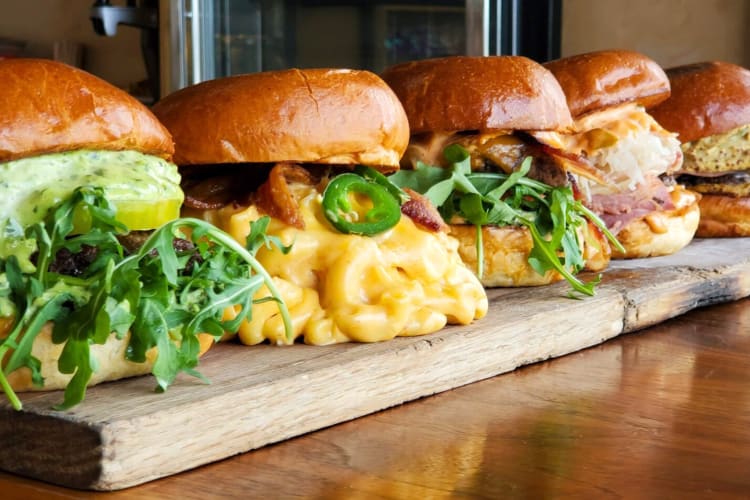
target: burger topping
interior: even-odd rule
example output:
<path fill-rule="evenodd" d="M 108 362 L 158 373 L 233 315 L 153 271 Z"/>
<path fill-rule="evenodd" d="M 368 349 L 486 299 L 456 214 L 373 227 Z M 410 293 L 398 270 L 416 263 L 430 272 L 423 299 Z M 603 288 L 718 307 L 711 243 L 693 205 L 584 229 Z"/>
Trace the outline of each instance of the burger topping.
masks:
<path fill-rule="evenodd" d="M 675 135 L 663 129 L 640 105 L 630 103 L 625 105 L 586 115 L 575 122 L 577 133 L 565 134 L 554 132 L 533 132 L 533 136 L 542 143 L 570 155 L 581 155 L 590 165 L 595 165 L 600 174 L 600 180 L 593 179 L 571 168 L 572 172 L 579 175 L 579 183 L 587 199 L 596 194 L 611 194 L 624 191 L 632 191 L 649 176 L 657 176 L 674 171 L 680 167 L 682 159 L 679 143 Z"/>
<path fill-rule="evenodd" d="M 385 187 L 374 181 L 353 173 L 345 173 L 336 177 L 329 182 L 323 194 L 322 205 L 325 216 L 336 229 L 345 234 L 375 235 L 391 228 L 399 222 L 401 213 L 399 201 Z"/>
<path fill-rule="evenodd" d="M 261 185 L 256 194 L 256 203 L 268 214 L 283 221 L 287 224 L 300 229 L 304 229 L 304 221 L 300 214 L 297 202 L 289 187 L 289 183 L 301 183 L 314 186 L 315 182 L 309 171 L 295 164 L 285 163 L 277 163 L 271 170 L 267 181 Z"/>
<path fill-rule="evenodd" d="M 477 275 L 481 277 L 483 272 L 482 244 L 480 227 L 484 225 L 514 225 L 528 227 L 535 245 L 529 257 L 529 263 L 536 272 L 543 275 L 549 270 L 555 270 L 568 280 L 575 291 L 593 296 L 595 282 L 583 283 L 574 275 L 585 266 L 577 231 L 590 220 L 603 232 L 616 248 L 622 248 L 600 219 L 575 198 L 570 187 L 553 187 L 525 177 L 531 167 L 532 159 L 527 157 L 519 170 L 510 174 L 499 173 L 471 172 L 469 153 L 458 145 L 447 147 L 444 153 L 447 161 L 452 164 L 451 168 L 434 167 L 419 163 L 416 169 L 410 171 L 402 170 L 390 176 L 391 180 L 400 186 L 414 189 L 422 193 L 437 206 L 444 220 L 455 223 L 459 221 L 477 226 Z"/>
<path fill-rule="evenodd" d="M 102 187 L 111 203 L 117 207 L 117 219 L 133 230 L 153 229 L 177 217 L 184 197 L 178 183 L 180 179 L 176 166 L 160 158 L 133 151 L 108 151 L 80 150 L 25 158 L 0 164 L 0 224 L 9 219 L 25 227 L 43 220 L 50 209 L 69 197 L 77 186 L 93 185 Z M 78 213 L 74 222 L 77 232 L 85 231 L 86 218 L 84 213 Z M 0 249 L 0 258 L 9 256 Z"/>
<path fill-rule="evenodd" d="M 554 142 L 546 144 L 527 134 L 513 134 L 502 131 L 490 133 L 469 133 L 465 132 L 424 134 L 413 138 L 404 157 L 404 162 L 410 168 L 420 162 L 431 165 L 447 167 L 448 165 L 442 155 L 443 149 L 453 144 L 463 147 L 470 154 L 472 171 L 481 171 L 510 173 L 518 169 L 522 161 L 529 156 L 535 158 L 528 177 L 553 186 L 567 185 L 568 179 L 567 172 L 572 172 L 597 182 L 604 182 L 603 177 L 584 156 L 559 149 L 560 145 Z M 438 149 L 436 145 L 443 145 L 442 149 Z"/>
<path fill-rule="evenodd" d="M 265 284 L 279 309 L 286 334 L 291 336 L 291 321 L 286 308 L 271 278 L 244 246 L 206 222 L 194 219 L 174 219 L 154 231 L 137 252 L 128 255 L 114 235 L 128 230 L 116 217 L 116 208 L 106 197 L 101 187 L 75 188 L 72 195 L 48 213 L 44 220 L 29 226 L 21 234 L 5 232 L 4 238 L 34 241 L 37 249 L 31 270 L 22 269 L 17 255 L 0 258 L 0 324 L 5 334 L 0 343 L 0 387 L 17 410 L 21 405 L 6 376 L 21 368 L 30 370 L 33 382 L 41 387 L 44 382 L 39 361 L 32 355 L 32 347 L 43 326 L 50 321 L 54 323 L 52 342 L 64 345 L 58 364 L 60 373 L 72 375 L 59 408 L 67 408 L 83 401 L 87 385 L 97 368 L 90 349 L 93 344 L 104 344 L 114 335 L 121 339 L 128 336 L 127 361 L 145 363 L 149 351 L 155 348 L 157 352 L 152 371 L 161 390 L 165 390 L 182 370 L 195 375 L 200 343 L 197 335 L 206 332 L 218 339 L 227 331 L 234 332 L 244 320 L 250 317 L 256 294 Z M 90 227 L 85 234 L 73 235 L 75 214 L 81 211 L 89 213 Z M 254 224 L 247 239 L 247 247 L 256 249 L 268 239 L 260 227 Z M 184 253 L 174 242 L 183 229 L 189 230 L 192 244 Z M 228 307 L 235 308 L 236 318 L 225 321 L 222 316 Z M 72 268 L 65 263 L 67 255 L 74 260 Z"/>
<path fill-rule="evenodd" d="M 461 260 L 457 250 L 458 241 L 441 232 L 425 231 L 409 217 L 402 217 L 393 228 L 368 237 L 339 232 L 326 219 L 318 187 L 297 184 L 290 186 L 305 222 L 305 230 L 300 230 L 274 218 L 270 219 L 266 234 L 293 248 L 287 253 L 263 247 L 258 250 L 257 259 L 272 276 L 289 308 L 295 335 L 304 338 L 305 343 L 317 345 L 351 341 L 370 342 L 387 340 L 397 336 L 420 335 L 437 331 L 449 323 L 466 324 L 485 315 L 487 308 L 486 294 L 481 284 Z M 243 343 L 256 344 L 267 340 L 278 345 L 292 343 L 284 334 L 276 303 L 267 302 L 253 307 L 253 320 L 242 323 L 238 335 Z M 250 221 L 256 220 L 263 215 L 256 205 L 242 206 L 232 204 L 218 210 L 200 214 L 224 226 L 237 241 L 246 241 Z"/>
<path fill-rule="evenodd" d="M 443 220 L 436 208 L 428 198 L 409 188 L 403 189 L 409 196 L 409 200 L 403 203 L 401 207 L 401 212 L 411 218 L 415 223 L 428 230 L 438 232 L 448 232 L 448 226 Z"/>
<path fill-rule="evenodd" d="M 590 208 L 601 217 L 611 231 L 616 234 L 632 220 L 639 219 L 652 212 L 675 209 L 670 194 L 671 189 L 666 187 L 664 183 L 657 177 L 649 176 L 644 183 L 639 185 L 635 190 L 608 194 L 596 195 L 592 196 L 590 203 Z"/>
<path fill-rule="evenodd" d="M 698 175 L 727 173 L 733 171 L 750 170 L 750 123 L 725 133 L 706 137 L 681 145 L 684 156 L 684 162 L 680 172 Z"/>

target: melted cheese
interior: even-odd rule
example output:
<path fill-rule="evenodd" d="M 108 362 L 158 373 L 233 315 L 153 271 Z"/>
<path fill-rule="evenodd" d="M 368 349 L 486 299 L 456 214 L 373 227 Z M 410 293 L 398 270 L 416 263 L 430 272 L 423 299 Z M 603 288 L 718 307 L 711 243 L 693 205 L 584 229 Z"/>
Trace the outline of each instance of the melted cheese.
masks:
<path fill-rule="evenodd" d="M 395 337 L 427 334 L 441 329 L 448 323 L 467 324 L 485 315 L 488 305 L 485 291 L 475 276 L 462 262 L 457 252 L 458 242 L 446 234 L 424 231 L 404 216 L 394 228 L 373 237 L 341 234 L 333 229 L 324 217 L 319 194 L 312 187 L 293 185 L 306 228 L 302 231 L 272 218 L 267 234 L 279 237 L 285 245 L 293 244 L 291 252 L 285 255 L 276 249 L 261 248 L 257 255 L 258 260 L 272 276 L 288 306 L 293 321 L 294 337 L 302 337 L 306 343 L 320 345 L 351 341 L 371 342 L 391 339 Z M 282 320 L 275 302 L 266 302 L 254 306 L 252 320 L 243 324 L 239 331 L 240 340 L 246 344 L 256 344 L 267 340 L 277 344 L 290 343 L 285 337 Z M 239 242 L 244 242 L 249 232 L 249 223 L 262 216 L 255 207 L 244 208 L 228 207 L 201 214 L 227 231 Z"/>

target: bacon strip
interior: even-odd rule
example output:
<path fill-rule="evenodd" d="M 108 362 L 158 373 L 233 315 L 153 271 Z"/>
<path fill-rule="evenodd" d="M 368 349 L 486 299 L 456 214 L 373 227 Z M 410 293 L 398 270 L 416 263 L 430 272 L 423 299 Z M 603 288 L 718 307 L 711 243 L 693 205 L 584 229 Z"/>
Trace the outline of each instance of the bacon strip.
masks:
<path fill-rule="evenodd" d="M 272 217 L 279 219 L 286 224 L 304 230 L 305 226 L 298 204 L 289 187 L 289 183 L 303 183 L 311 185 L 315 183 L 312 175 L 305 169 L 297 164 L 283 163 L 278 163 L 271 169 L 267 181 L 262 184 L 256 193 L 255 202 L 259 208 Z"/>
<path fill-rule="evenodd" d="M 589 179 L 600 184 L 605 184 L 606 182 L 600 171 L 585 158 L 583 156 L 564 151 L 542 143 L 541 148 L 543 152 L 559 161 L 566 170 L 573 173 Z"/>
<path fill-rule="evenodd" d="M 403 188 L 411 198 L 401 205 L 401 209 L 402 213 L 410 218 L 418 225 L 430 231 L 437 232 L 448 232 L 448 227 L 435 207 L 428 198 L 408 188 Z"/>

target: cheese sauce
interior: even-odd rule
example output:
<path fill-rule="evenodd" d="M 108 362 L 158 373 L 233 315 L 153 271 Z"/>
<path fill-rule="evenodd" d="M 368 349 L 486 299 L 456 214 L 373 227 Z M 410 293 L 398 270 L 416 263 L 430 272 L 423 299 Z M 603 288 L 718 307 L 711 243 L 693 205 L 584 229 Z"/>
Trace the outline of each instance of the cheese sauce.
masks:
<path fill-rule="evenodd" d="M 371 237 L 341 234 L 333 229 L 323 215 L 319 193 L 312 187 L 296 185 L 294 189 L 306 227 L 301 231 L 272 218 L 267 234 L 278 236 L 285 245 L 293 244 L 291 252 L 285 255 L 277 249 L 262 248 L 257 255 L 258 260 L 273 277 L 290 311 L 293 321 L 295 339 L 301 336 L 307 344 L 321 345 L 350 341 L 371 342 L 387 340 L 397 336 L 421 335 L 439 330 L 448 323 L 467 324 L 486 315 L 488 304 L 486 294 L 478 280 L 462 262 L 457 251 L 458 242 L 446 234 L 426 231 L 416 226 L 410 218 L 403 216 L 395 228 Z M 276 304 L 268 302 L 254 306 L 252 320 L 243 324 L 238 333 L 244 344 L 257 344 L 267 339 L 276 344 L 288 343 Z M 203 217 L 225 229 L 239 242 L 244 242 L 249 232 L 250 222 L 262 216 L 255 207 L 240 209 L 230 207 L 203 213 Z"/>

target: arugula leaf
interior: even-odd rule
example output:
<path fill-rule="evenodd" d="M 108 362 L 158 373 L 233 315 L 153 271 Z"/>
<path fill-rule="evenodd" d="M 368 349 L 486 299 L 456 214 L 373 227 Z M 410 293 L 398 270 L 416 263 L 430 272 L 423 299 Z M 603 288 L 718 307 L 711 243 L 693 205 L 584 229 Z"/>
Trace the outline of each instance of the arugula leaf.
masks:
<path fill-rule="evenodd" d="M 557 271 L 569 282 L 575 292 L 593 296 L 595 286 L 601 280 L 600 276 L 585 284 L 575 276 L 585 265 L 579 238 L 579 230 L 591 221 L 603 232 L 615 248 L 622 249 L 621 245 L 607 229 L 601 219 L 575 199 L 570 187 L 554 187 L 526 177 L 531 167 L 532 158 L 527 156 L 518 170 L 509 175 L 502 173 L 471 173 L 469 154 L 463 147 L 454 144 L 445 148 L 444 155 L 451 167 L 443 168 L 417 163 L 415 170 L 401 170 L 388 178 L 400 187 L 408 187 L 427 196 L 438 208 L 443 218 L 449 223 L 458 219 L 477 226 L 477 275 L 481 278 L 483 271 L 483 250 L 481 227 L 488 224 L 525 226 L 529 229 L 534 245 L 528 259 L 530 266 L 542 276 L 549 270 Z"/>
<path fill-rule="evenodd" d="M 250 318 L 253 303 L 269 300 L 278 302 L 288 337 L 292 335 L 289 312 L 271 278 L 254 257 L 252 252 L 236 242 L 230 236 L 204 221 L 186 218 L 172 221 L 153 232 L 138 252 L 128 255 L 115 236 L 128 230 L 115 219 L 115 209 L 100 188 L 82 187 L 56 208 L 45 220 L 14 236 L 23 241 L 34 240 L 38 249 L 35 266 L 25 267 L 14 255 L 0 261 L 0 313 L 7 318 L 12 314 L 14 322 L 9 334 L 0 341 L 0 358 L 7 361 L 0 373 L 0 386 L 15 409 L 20 409 L 22 404 L 10 386 L 6 375 L 22 367 L 30 368 L 35 385 L 43 385 L 40 362 L 31 353 L 32 345 L 46 322 L 54 321 L 52 340 L 64 346 L 57 366 L 61 372 L 73 375 L 65 390 L 63 402 L 55 409 L 66 409 L 81 402 L 85 397 L 86 387 L 97 367 L 90 348 L 92 344 L 105 344 L 112 335 L 123 339 L 129 332 L 126 359 L 145 363 L 149 349 L 157 349 L 152 371 L 159 390 L 165 390 L 181 371 L 202 378 L 194 369 L 197 365 L 200 344 L 197 335 L 208 332 L 218 340 L 226 332 L 236 332 L 242 321 Z M 62 275 L 50 269 L 50 263 L 60 250 L 78 253 L 87 246 L 96 247 L 95 257 L 80 276 Z M 253 242 L 275 243 L 264 234 L 268 220 L 250 226 Z M 184 238 L 188 232 L 196 250 L 175 250 L 175 238 Z M 225 308 L 238 306 L 241 310 L 233 320 L 222 319 Z M 85 218 L 88 232 L 75 236 L 75 222 Z M 265 283 L 272 296 L 254 300 L 255 295 Z"/>
<path fill-rule="evenodd" d="M 278 237 L 266 235 L 267 229 L 271 219 L 267 216 L 263 216 L 257 220 L 252 224 L 251 230 L 246 239 L 246 247 L 252 255 L 256 255 L 258 250 L 263 246 L 269 249 L 273 246 L 280 250 L 285 255 L 291 251 L 292 245 L 287 246 L 283 245 Z"/>

